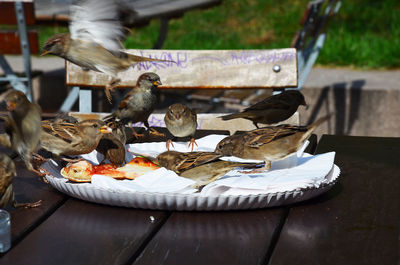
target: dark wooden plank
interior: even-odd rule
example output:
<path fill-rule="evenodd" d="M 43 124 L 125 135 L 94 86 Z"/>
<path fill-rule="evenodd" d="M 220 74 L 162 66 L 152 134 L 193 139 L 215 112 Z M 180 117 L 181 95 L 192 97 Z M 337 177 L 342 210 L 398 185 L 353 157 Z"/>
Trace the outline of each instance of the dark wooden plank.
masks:
<path fill-rule="evenodd" d="M 317 136 L 316 134 L 312 134 L 309 138 L 309 140 L 308 138 L 309 143 L 307 147 L 304 151 L 305 153 L 314 154 L 315 151 L 317 146 Z"/>
<path fill-rule="evenodd" d="M 4 32 L 0 32 L 0 54 L 21 54 L 21 49 L 20 40 L 19 36 L 18 31 L 2 31 Z M 33 55 L 39 53 L 38 35 L 36 30 L 30 30 L 26 33 L 28 33 L 28 39 L 29 43 L 30 51 Z"/>
<path fill-rule="evenodd" d="M 37 265 L 50 264 L 99 264 L 125 264 L 140 251 L 142 246 L 158 229 L 165 221 L 169 214 L 161 211 L 155 211 L 137 210 L 119 207 L 114 207 L 84 202 L 74 199 L 70 199 L 52 215 L 40 226 L 32 232 L 14 248 L 13 248 L 1 259 L 0 264 L 28 264 Z"/>
<path fill-rule="evenodd" d="M 227 264 L 231 265 L 238 264 L 265 264 L 268 255 L 267 253 L 275 232 L 279 225 L 280 220 L 284 210 L 280 208 L 274 209 L 247 211 L 213 212 L 176 212 L 175 211 L 133 264 L 137 265 L 146 264 L 189 264 L 193 265 L 200 264 Z"/>
<path fill-rule="evenodd" d="M 38 176 L 25 168 L 25 164 L 17 158 L 18 159 L 14 159 L 17 170 L 17 176 L 13 181 L 13 185 L 16 201 L 19 203 L 34 202 L 42 199 L 42 203 L 39 207 L 30 209 L 20 208 L 14 208 L 9 205 L 6 209 L 11 213 L 11 221 L 12 227 L 11 231 L 13 244 L 17 243 L 20 240 L 28 233 L 37 226 L 61 205 L 67 198 L 67 196 L 59 192 L 46 183 Z"/>
<path fill-rule="evenodd" d="M 210 102 L 215 98 L 222 94 L 223 92 L 223 90 L 196 90 L 196 91 L 189 95 L 188 94 L 188 99 L 193 100 L 197 100 L 210 101 Z"/>
<path fill-rule="evenodd" d="M 324 135 L 320 140 L 317 147 L 316 153 L 336 151 L 335 163 L 340 167 L 341 173 L 338 184 L 322 196 L 301 204 L 291 209 L 287 221 L 284 226 L 270 264 L 394 264 L 398 264 L 398 239 L 400 222 L 399 218 L 400 200 L 400 166 L 399 162 L 400 152 L 400 138 L 357 137 Z"/>
<path fill-rule="evenodd" d="M 227 103 L 233 103 L 237 104 L 241 103 L 241 102 L 252 94 L 255 93 L 256 90 L 250 89 L 248 90 L 229 90 L 225 91 L 223 95 L 219 98 L 220 100 L 221 101 Z"/>
<path fill-rule="evenodd" d="M 17 22 L 15 10 L 15 1 L 11 1 L 7 0 L 5 1 L 0 1 L 0 24 L 15 25 L 17 25 Z M 35 20 L 34 7 L 33 0 L 24 0 L 23 3 L 24 12 L 25 16 L 25 20 L 27 25 L 33 25 L 35 24 Z"/>

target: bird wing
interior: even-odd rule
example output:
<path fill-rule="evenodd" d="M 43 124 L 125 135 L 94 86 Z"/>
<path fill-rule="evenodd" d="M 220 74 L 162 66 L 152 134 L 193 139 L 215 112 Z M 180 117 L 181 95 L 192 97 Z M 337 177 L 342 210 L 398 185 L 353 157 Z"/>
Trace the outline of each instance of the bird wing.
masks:
<path fill-rule="evenodd" d="M 274 109 L 290 109 L 292 105 L 292 102 L 285 100 L 285 98 L 279 99 L 281 98 L 276 98 L 270 97 L 268 98 L 263 100 L 245 109 L 245 111 L 251 110 L 255 110 Z"/>
<path fill-rule="evenodd" d="M 222 155 L 211 152 L 191 152 L 189 153 L 185 153 L 182 159 L 177 161 L 178 166 L 177 167 L 178 171 L 181 172 L 200 165 L 213 161 L 221 157 Z"/>
<path fill-rule="evenodd" d="M 285 125 L 281 125 L 279 126 L 273 127 L 271 126 L 258 129 L 248 132 L 244 137 L 244 141 L 245 145 L 252 147 L 258 147 L 273 141 L 282 137 L 290 135 L 295 133 L 299 131 L 298 126 Z"/>
<path fill-rule="evenodd" d="M 72 143 L 72 142 L 76 137 L 80 135 L 80 133 L 77 129 L 75 125 L 72 123 L 63 122 L 59 123 L 54 123 L 47 121 L 43 121 L 42 123 L 42 127 L 43 131 L 56 137 L 68 143 Z"/>
<path fill-rule="evenodd" d="M 112 0 L 87 0 L 85 1 L 81 1 L 79 5 L 72 5 L 70 9 L 70 19 L 69 28 L 72 39 L 79 39 L 83 41 L 93 42 L 93 41 L 99 44 L 108 50 L 113 51 L 117 51 L 123 48 L 121 41 L 124 37 L 124 31 L 118 16 L 118 5 Z"/>

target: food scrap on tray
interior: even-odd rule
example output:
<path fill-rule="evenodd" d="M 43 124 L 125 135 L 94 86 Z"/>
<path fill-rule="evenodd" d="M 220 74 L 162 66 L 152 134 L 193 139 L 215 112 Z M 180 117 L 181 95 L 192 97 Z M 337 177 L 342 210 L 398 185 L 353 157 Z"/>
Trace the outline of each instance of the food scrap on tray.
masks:
<path fill-rule="evenodd" d="M 118 167 L 114 165 L 110 164 L 93 165 L 89 162 L 85 160 L 73 163 L 70 163 L 65 167 L 61 169 L 61 175 L 71 181 L 76 182 L 91 182 L 92 176 L 96 174 L 101 175 L 105 175 L 111 177 L 115 179 L 134 179 L 139 176 L 143 175 L 148 172 L 155 170 L 159 168 L 156 164 L 144 158 L 140 157 L 135 157 L 128 163 L 122 167 Z"/>

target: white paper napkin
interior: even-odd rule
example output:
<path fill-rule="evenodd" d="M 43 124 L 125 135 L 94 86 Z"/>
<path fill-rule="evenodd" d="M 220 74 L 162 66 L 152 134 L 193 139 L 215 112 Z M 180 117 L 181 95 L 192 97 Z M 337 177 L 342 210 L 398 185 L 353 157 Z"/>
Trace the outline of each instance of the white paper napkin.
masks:
<path fill-rule="evenodd" d="M 327 175 L 333 170 L 335 152 L 330 152 L 324 154 L 313 156 L 306 154 L 302 157 L 298 158 L 296 166 L 288 168 L 272 169 L 262 173 L 252 174 L 244 174 L 236 170 L 231 171 L 222 178 L 207 185 L 201 190 L 201 194 L 206 195 L 237 195 L 260 194 L 280 192 L 295 190 L 300 188 L 317 187 L 321 184 L 328 181 Z"/>
<path fill-rule="evenodd" d="M 108 189 L 115 191 L 129 191 L 152 192 L 157 192 L 162 193 L 169 192 L 173 192 L 185 194 L 192 193 L 196 192 L 197 190 L 191 187 L 195 182 L 192 180 L 178 176 L 175 172 L 168 170 L 164 168 L 161 168 L 148 173 L 147 173 L 132 180 L 118 180 L 102 175 L 93 175 L 91 183 L 96 187 Z"/>

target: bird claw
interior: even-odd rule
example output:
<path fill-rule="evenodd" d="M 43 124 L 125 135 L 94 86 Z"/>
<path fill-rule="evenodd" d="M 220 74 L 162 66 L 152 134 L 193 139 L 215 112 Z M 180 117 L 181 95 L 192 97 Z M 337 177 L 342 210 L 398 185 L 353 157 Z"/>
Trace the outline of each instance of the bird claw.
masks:
<path fill-rule="evenodd" d="M 111 105 L 112 102 L 112 97 L 111 93 L 121 80 L 122 79 L 117 78 L 113 78 L 105 88 L 105 92 L 107 99 Z"/>
<path fill-rule="evenodd" d="M 146 135 L 142 134 L 138 134 L 132 127 L 133 132 L 132 130 L 132 135 L 136 137 L 137 139 L 141 137 L 144 137 Z"/>
<path fill-rule="evenodd" d="M 168 141 L 167 139 L 166 146 L 166 147 L 169 152 L 169 147 L 171 144 L 174 149 L 174 147 L 173 143 L 171 139 L 169 139 Z"/>
<path fill-rule="evenodd" d="M 194 147 L 194 145 L 198 146 L 198 145 L 195 140 L 196 139 L 192 138 L 191 139 L 188 145 L 189 149 L 191 146 L 191 151 L 193 151 Z"/>
<path fill-rule="evenodd" d="M 26 209 L 30 208 L 34 208 L 38 207 L 42 204 L 42 200 L 37 201 L 32 203 L 15 203 L 12 205 L 16 208 L 18 208 L 22 207 Z"/>
<path fill-rule="evenodd" d="M 149 134 L 151 134 L 155 136 L 164 137 L 165 137 L 165 134 L 163 133 L 158 132 L 158 131 L 153 128 L 150 128 L 149 130 Z"/>
<path fill-rule="evenodd" d="M 84 161 L 84 159 L 82 158 L 68 158 L 64 157 L 60 159 L 69 163 L 74 163 L 82 161 Z"/>

